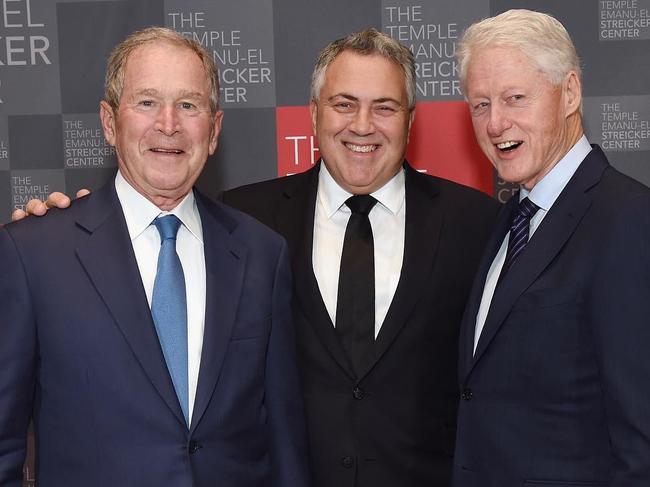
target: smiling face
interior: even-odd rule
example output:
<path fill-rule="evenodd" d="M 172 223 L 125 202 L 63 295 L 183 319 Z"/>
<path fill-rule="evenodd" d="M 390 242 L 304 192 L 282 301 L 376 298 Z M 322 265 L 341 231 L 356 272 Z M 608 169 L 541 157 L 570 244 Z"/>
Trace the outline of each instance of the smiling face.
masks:
<path fill-rule="evenodd" d="M 583 133 L 579 110 L 581 99 L 580 81 L 574 72 L 570 72 L 558 87 L 554 85 L 531 62 L 520 50 L 514 47 L 492 47 L 483 49 L 474 54 L 469 64 L 465 86 L 475 134 L 480 146 L 485 154 L 505 181 L 520 184 L 529 190 L 546 175 L 577 141 Z"/>
<path fill-rule="evenodd" d="M 380 188 L 398 172 L 402 165 L 414 112 L 409 110 L 403 71 L 398 65 L 379 55 L 362 55 L 349 51 L 343 51 L 326 69 L 324 82 L 321 88 L 318 101 L 312 100 L 310 106 L 313 128 L 318 138 L 319 148 L 327 168 L 336 182 L 347 191 L 354 194 L 368 194 Z"/>
<path fill-rule="evenodd" d="M 198 56 L 188 49 L 162 41 L 146 44 L 134 50 L 127 60 L 124 72 L 124 81 L 117 114 L 105 100 L 100 103 L 100 115 L 106 140 L 115 147 L 119 169 L 126 180 L 138 191 L 163 210 L 168 210 L 176 206 L 191 189 L 203 168 L 208 156 L 214 153 L 221 124 L 222 112 L 211 115 L 209 99 L 210 85 Z"/>

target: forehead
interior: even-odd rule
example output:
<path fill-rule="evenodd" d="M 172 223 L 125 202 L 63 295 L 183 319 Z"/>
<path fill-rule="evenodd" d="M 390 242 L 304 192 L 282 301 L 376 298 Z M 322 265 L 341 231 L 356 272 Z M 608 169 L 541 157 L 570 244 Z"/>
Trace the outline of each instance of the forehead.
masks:
<path fill-rule="evenodd" d="M 485 86 L 500 85 L 515 85 L 525 83 L 536 83 L 548 80 L 528 56 L 519 48 L 512 46 L 494 46 L 481 48 L 473 52 L 467 69 L 466 86 L 468 93 Z"/>
<path fill-rule="evenodd" d="M 401 98 L 406 96 L 405 78 L 401 67 L 396 63 L 378 54 L 363 55 L 350 51 L 342 51 L 325 70 L 325 79 L 320 93 L 327 97 L 342 93 L 352 95 L 359 98 L 366 96 L 373 98 L 386 97 Z"/>
<path fill-rule="evenodd" d="M 138 47 L 131 52 L 126 61 L 124 68 L 124 88 L 130 87 L 163 84 L 167 85 L 180 84 L 191 86 L 195 89 L 199 87 L 206 88 L 209 83 L 199 56 L 189 48 L 166 41 L 153 41 Z"/>

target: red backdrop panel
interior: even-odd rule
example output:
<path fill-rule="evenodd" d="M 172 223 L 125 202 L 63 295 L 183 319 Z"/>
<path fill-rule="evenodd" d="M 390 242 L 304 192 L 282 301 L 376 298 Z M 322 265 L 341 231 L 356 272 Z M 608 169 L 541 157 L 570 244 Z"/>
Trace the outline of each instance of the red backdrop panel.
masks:
<path fill-rule="evenodd" d="M 302 172 L 309 169 L 320 157 L 315 136 L 313 134 L 308 106 L 294 106 L 290 107 L 276 107 L 276 126 L 278 173 L 281 176 Z"/>
<path fill-rule="evenodd" d="M 474 138 L 469 114 L 464 101 L 454 102 L 425 102 L 417 104 L 415 121 L 411 131 L 411 135 L 406 157 L 412 165 L 419 170 L 473 187 L 492 195 L 493 191 L 493 172 L 490 164 L 483 155 Z M 283 176 L 304 171 L 310 168 L 320 157 L 317 141 L 312 131 L 308 106 L 276 107 L 277 147 L 278 175 Z"/>
<path fill-rule="evenodd" d="M 411 130 L 411 135 L 406 157 L 414 167 L 427 173 L 448 179 L 483 191 L 489 195 L 493 195 L 493 168 L 481 151 L 475 140 L 468 108 L 464 101 L 438 102 L 422 102 L 417 104 L 415 120 Z"/>

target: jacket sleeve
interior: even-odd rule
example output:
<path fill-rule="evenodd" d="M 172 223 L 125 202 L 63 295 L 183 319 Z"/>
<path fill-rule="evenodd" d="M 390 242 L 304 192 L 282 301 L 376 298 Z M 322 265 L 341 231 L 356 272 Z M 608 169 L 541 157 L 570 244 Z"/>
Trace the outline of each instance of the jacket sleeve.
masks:
<path fill-rule="evenodd" d="M 593 280 L 590 312 L 601 373 L 602 388 L 611 446 L 613 465 L 611 487 L 624 487 L 646 485 L 650 476 L 650 415 L 648 407 L 650 403 L 650 192 L 645 191 L 630 201 L 617 217 L 615 225 L 604 234 L 596 237 L 606 239 L 603 253 L 597 261 L 597 270 Z"/>
<path fill-rule="evenodd" d="M 307 449 L 306 430 L 296 362 L 296 352 L 291 310 L 291 277 L 287 245 L 283 242 L 274 280 L 272 322 L 272 328 L 268 346 L 265 383 L 265 400 L 268 412 L 269 444 L 273 487 L 303 487 L 308 485 Z"/>
<path fill-rule="evenodd" d="M 36 343 L 35 318 L 32 306 L 27 276 L 19 252 L 6 227 L 0 227 L 0 486 L 22 486 L 22 469 L 26 453 L 26 439 L 32 408 L 35 386 L 36 360 Z"/>

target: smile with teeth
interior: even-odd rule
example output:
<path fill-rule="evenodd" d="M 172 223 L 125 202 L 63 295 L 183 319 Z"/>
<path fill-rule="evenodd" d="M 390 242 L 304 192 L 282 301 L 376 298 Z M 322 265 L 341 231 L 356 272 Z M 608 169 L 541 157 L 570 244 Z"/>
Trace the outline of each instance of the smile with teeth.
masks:
<path fill-rule="evenodd" d="M 354 152 L 367 153 L 372 152 L 377 149 L 378 145 L 358 145 L 349 143 L 345 143 L 345 146 L 350 150 Z"/>
<path fill-rule="evenodd" d="M 506 151 L 513 150 L 520 146 L 522 143 L 522 141 L 512 141 L 512 140 L 496 144 L 496 146 L 499 150 Z"/>

